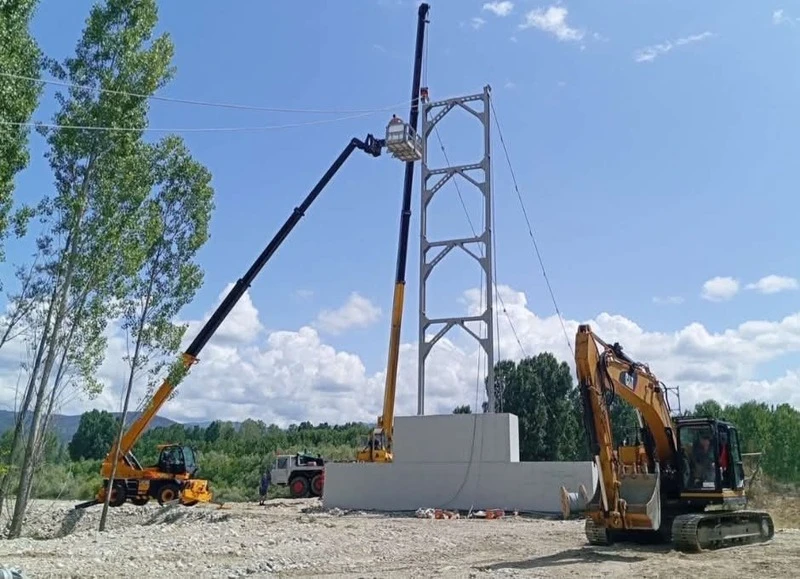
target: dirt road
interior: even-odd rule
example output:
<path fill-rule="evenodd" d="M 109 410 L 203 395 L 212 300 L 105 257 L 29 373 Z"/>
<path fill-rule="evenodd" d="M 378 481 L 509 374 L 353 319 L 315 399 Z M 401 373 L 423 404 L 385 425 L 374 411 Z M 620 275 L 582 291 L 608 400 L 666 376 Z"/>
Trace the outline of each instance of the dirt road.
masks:
<path fill-rule="evenodd" d="M 0 565 L 19 567 L 28 577 L 333 577 L 568 577 L 729 578 L 749 575 L 772 578 L 797 576 L 800 565 L 800 530 L 780 529 L 770 544 L 691 555 L 680 554 L 667 548 L 617 546 L 613 548 L 586 547 L 581 522 L 508 517 L 497 520 L 470 519 L 436 520 L 357 513 L 324 512 L 316 499 L 299 501 L 271 501 L 268 506 L 234 504 L 225 510 L 214 507 L 136 507 L 129 505 L 110 511 L 109 532 L 98 533 L 99 506 L 85 511 L 71 511 L 72 502 L 38 501 L 32 505 L 24 539 L 0 541 Z"/>

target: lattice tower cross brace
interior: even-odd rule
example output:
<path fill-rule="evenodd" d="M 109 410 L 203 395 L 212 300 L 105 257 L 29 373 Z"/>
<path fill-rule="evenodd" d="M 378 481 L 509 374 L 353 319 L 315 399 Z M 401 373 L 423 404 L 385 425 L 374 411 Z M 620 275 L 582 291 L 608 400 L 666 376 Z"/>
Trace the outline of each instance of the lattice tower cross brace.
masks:
<path fill-rule="evenodd" d="M 425 389 L 425 362 L 433 346 L 453 327 L 459 326 L 476 339 L 486 353 L 488 365 L 487 412 L 495 412 L 494 369 L 494 319 L 493 315 L 492 238 L 491 232 L 492 216 L 490 116 L 490 100 L 491 88 L 487 84 L 482 93 L 434 102 L 425 103 L 422 118 L 423 153 L 421 164 L 420 257 L 418 359 L 418 415 L 424 415 Z M 475 259 L 483 270 L 485 283 L 484 310 L 480 315 L 436 318 L 428 318 L 426 314 L 427 280 L 435 266 L 454 248 L 459 248 Z M 452 178 L 458 175 L 481 191 L 484 202 L 484 229 L 478 236 L 429 241 L 427 237 L 427 210 L 434 195 Z M 461 107 L 479 120 L 483 126 L 484 155 L 478 163 L 432 169 L 428 167 L 428 143 L 435 126 L 445 115 L 456 107 Z M 485 338 L 481 336 L 466 325 L 476 322 L 485 324 Z M 426 340 L 426 331 L 433 325 L 442 326 L 430 340 Z M 467 103 L 482 101 L 483 110 L 479 113 Z M 429 260 L 428 255 L 431 250 L 436 254 Z M 483 179 L 479 181 L 479 175 L 476 171 L 482 171 Z M 434 182 L 428 183 L 432 176 L 436 178 Z M 478 250 L 477 254 L 470 246 Z"/>

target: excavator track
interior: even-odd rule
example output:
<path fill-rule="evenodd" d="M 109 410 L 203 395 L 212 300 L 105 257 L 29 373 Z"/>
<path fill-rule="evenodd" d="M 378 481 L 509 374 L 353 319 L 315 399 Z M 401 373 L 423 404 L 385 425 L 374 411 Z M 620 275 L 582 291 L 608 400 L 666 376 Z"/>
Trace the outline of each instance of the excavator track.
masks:
<path fill-rule="evenodd" d="M 726 511 L 686 514 L 675 517 L 672 526 L 672 541 L 676 550 L 687 552 L 697 552 L 734 546 L 761 543 L 771 540 L 774 535 L 774 523 L 769 513 L 762 511 L 748 511 Z"/>
<path fill-rule="evenodd" d="M 597 525 L 592 519 L 587 517 L 585 520 L 585 534 L 590 545 L 606 546 L 612 544 L 613 541 L 607 528 Z"/>

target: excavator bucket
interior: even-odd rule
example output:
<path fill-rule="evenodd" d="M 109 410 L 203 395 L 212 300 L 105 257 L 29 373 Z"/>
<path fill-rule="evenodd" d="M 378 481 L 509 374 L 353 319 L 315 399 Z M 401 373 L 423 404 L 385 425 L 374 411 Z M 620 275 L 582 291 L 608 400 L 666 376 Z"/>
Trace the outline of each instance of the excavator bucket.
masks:
<path fill-rule="evenodd" d="M 624 528 L 631 530 L 658 530 L 661 524 L 661 500 L 660 473 L 657 465 L 655 473 L 628 475 L 620 477 L 620 497 L 625 503 L 626 516 L 624 520 Z M 602 511 L 601 485 L 598 483 L 594 494 L 588 503 L 586 510 L 590 513 L 597 513 Z M 596 515 L 592 519 L 597 520 Z M 611 526 L 609 521 L 606 525 Z"/>
<path fill-rule="evenodd" d="M 644 530 L 658 530 L 661 524 L 660 474 L 656 473 L 631 475 L 621 479 L 620 496 L 626 503 L 626 525 L 629 529 Z"/>

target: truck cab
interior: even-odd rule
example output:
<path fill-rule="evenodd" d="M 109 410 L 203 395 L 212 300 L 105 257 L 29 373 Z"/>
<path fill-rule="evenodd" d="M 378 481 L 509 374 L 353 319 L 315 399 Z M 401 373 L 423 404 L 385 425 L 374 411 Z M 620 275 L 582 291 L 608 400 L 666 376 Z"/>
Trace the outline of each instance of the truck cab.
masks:
<path fill-rule="evenodd" d="M 272 484 L 289 487 L 291 498 L 305 498 L 311 496 L 321 497 L 324 485 L 324 459 L 319 455 L 315 456 L 305 453 L 297 453 L 295 454 L 281 454 L 276 456 L 270 471 Z"/>

